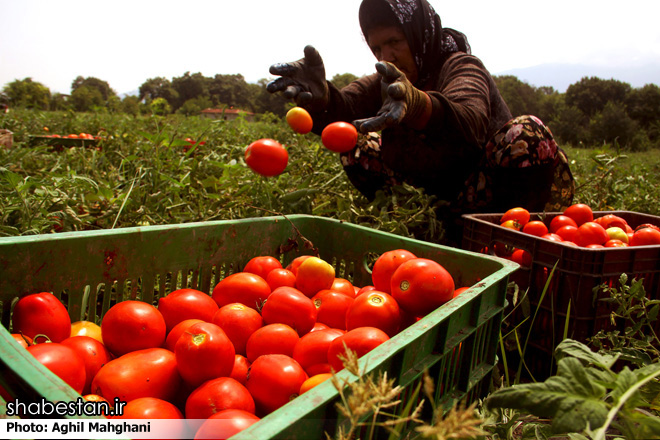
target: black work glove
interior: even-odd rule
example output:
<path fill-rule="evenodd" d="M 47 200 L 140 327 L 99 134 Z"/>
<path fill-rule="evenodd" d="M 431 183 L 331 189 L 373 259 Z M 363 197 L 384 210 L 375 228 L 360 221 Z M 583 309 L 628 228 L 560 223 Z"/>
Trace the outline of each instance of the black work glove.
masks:
<path fill-rule="evenodd" d="M 274 64 L 270 68 L 270 74 L 281 76 L 267 84 L 267 90 L 271 93 L 282 91 L 285 98 L 295 101 L 300 106 L 313 111 L 320 111 L 325 109 L 328 101 L 328 86 L 325 77 L 325 70 L 321 56 L 313 46 L 309 45 L 304 48 L 304 58 L 294 62 Z"/>
<path fill-rule="evenodd" d="M 394 64 L 382 61 L 376 64 L 376 69 L 381 76 L 381 87 L 383 99 L 383 105 L 375 117 L 352 121 L 358 130 L 364 133 L 379 131 L 385 128 L 404 123 L 417 128 L 421 120 L 424 126 L 430 112 L 430 98 L 422 91 L 414 87 L 404 74 Z"/>

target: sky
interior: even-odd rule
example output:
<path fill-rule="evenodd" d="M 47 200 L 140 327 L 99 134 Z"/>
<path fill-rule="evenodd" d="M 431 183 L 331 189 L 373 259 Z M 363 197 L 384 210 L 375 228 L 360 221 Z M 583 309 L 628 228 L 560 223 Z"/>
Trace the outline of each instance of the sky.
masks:
<path fill-rule="evenodd" d="M 208 77 L 218 74 L 242 74 L 249 83 L 272 77 L 267 70 L 271 64 L 302 58 L 304 45 L 313 44 L 323 57 L 328 80 L 336 74 L 351 73 L 358 76 L 373 73 L 375 60 L 363 39 L 358 22 L 359 0 L 336 0 L 321 2 L 314 0 L 158 0 L 0 0 L 0 89 L 13 80 L 29 77 L 49 87 L 52 93 L 70 93 L 72 81 L 78 76 L 98 78 L 107 82 L 119 94 L 136 91 L 147 79 L 158 77 L 172 78 L 199 72 Z M 634 71 L 650 64 L 660 65 L 660 28 L 657 24 L 660 8 L 659 0 L 556 0 L 552 1 L 472 0 L 449 1 L 429 0 L 446 26 L 466 33 L 474 55 L 480 58 L 492 74 L 549 63 L 585 64 L 606 72 Z M 648 81 L 660 84 L 660 78 Z"/>

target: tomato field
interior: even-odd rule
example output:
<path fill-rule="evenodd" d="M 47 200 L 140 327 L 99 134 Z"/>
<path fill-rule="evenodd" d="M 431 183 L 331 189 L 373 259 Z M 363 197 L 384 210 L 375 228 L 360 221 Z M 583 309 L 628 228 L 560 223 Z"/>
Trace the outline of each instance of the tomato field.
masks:
<path fill-rule="evenodd" d="M 0 237 L 18 237 L 74 231 L 101 231 L 138 226 L 171 225 L 300 214 L 331 218 L 404 237 L 415 237 L 430 243 L 443 243 L 443 222 L 435 211 L 445 203 L 409 186 L 395 187 L 370 202 L 348 183 L 336 152 L 324 147 L 320 136 L 309 133 L 303 116 L 297 134 L 284 119 L 264 114 L 256 122 L 214 120 L 179 115 L 139 117 L 101 113 L 45 112 L 17 109 L 0 116 L 0 126 L 13 132 L 12 148 L 0 148 Z M 200 294 L 195 288 L 175 290 L 171 280 L 148 285 L 141 278 L 138 296 L 160 291 L 161 300 L 132 301 L 136 286 L 127 286 L 124 300 L 107 309 L 102 323 L 96 310 L 77 311 L 80 322 L 57 322 L 62 329 L 51 340 L 62 343 L 72 327 L 88 338 L 64 344 L 56 356 L 71 357 L 70 350 L 108 350 L 104 373 L 83 384 L 82 365 L 71 365 L 62 374 L 76 378 L 75 391 L 127 399 L 123 393 L 141 390 L 119 389 L 117 377 L 136 365 L 167 364 L 156 373 L 159 412 L 174 416 L 189 409 L 171 393 L 173 380 L 185 384 L 194 418 L 207 418 L 203 404 L 220 392 L 236 397 L 235 410 L 264 416 L 286 403 L 308 381 L 341 368 L 341 360 L 323 358 L 339 337 L 361 327 L 378 328 L 380 334 L 356 336 L 356 351 L 362 354 L 378 344 L 364 348 L 371 337 L 382 343 L 446 302 L 462 287 L 468 287 L 481 279 L 473 274 L 455 284 L 458 271 L 449 257 L 442 265 L 399 248 L 383 249 L 368 279 L 352 285 L 353 273 L 345 268 L 338 270 L 321 257 L 292 258 L 288 267 L 264 252 L 212 283 L 200 274 L 209 291 Z M 613 410 L 612 420 L 599 412 L 596 420 L 619 433 L 657 433 L 656 414 L 660 403 L 660 340 L 654 335 L 660 299 L 644 297 L 644 284 L 622 278 L 602 288 L 618 306 L 615 316 L 634 323 L 625 338 L 613 333 L 601 334 L 590 345 L 597 353 L 566 338 L 557 352 L 558 374 L 563 377 L 567 400 L 580 393 L 578 375 L 610 379 L 593 387 L 586 399 L 599 411 Z M 596 148 L 565 147 L 577 182 L 576 200 L 594 211 L 631 211 L 660 216 L 660 154 L 656 151 L 629 154 L 609 145 Z M 587 432 L 590 438 L 604 438 L 584 430 L 580 410 L 568 423 L 561 409 L 548 412 L 543 403 L 515 395 L 523 366 L 505 365 L 512 333 L 496 334 L 501 349 L 500 382 L 492 385 L 491 411 L 479 407 L 446 414 L 448 428 L 452 417 L 466 416 L 465 426 L 481 426 L 470 433 L 499 438 L 507 430 L 513 438 L 541 438 L 551 432 Z M 460 370 L 459 360 L 469 357 L 464 348 L 486 343 L 483 335 L 452 346 L 446 371 Z M 628 409 L 622 395 L 637 380 L 643 391 Z M 609 356 L 614 348 L 626 353 L 628 365 L 619 371 Z M 17 305 L 13 313 L 14 326 L 35 325 Z M 137 418 L 153 403 L 140 401 L 125 410 Z M 504 218 L 521 229 L 530 219 L 516 212 Z M 636 404 L 653 416 L 641 419 L 629 418 Z M 237 303 L 236 291 L 249 292 L 250 304 Z M 414 407 L 398 407 L 400 418 L 407 421 Z M 552 386 L 531 380 L 540 396 Z M 439 373 L 441 387 L 452 388 L 451 377 Z M 44 310 L 60 307 L 50 297 L 35 300 L 48 303 Z M 79 139 L 81 144 L 56 144 L 58 138 Z M 295 372 L 285 380 L 273 379 L 283 370 Z M 554 268 L 544 268 L 544 280 L 552 279 Z M 43 329 L 31 328 L 25 336 L 43 334 Z M 140 355 L 122 367 L 117 360 Z M 576 241 L 588 245 L 595 232 Z M 252 369 L 251 383 L 244 378 L 248 364 Z M 310 251 L 324 253 L 313 243 L 306 243 Z M 117 254 L 103 260 L 109 269 Z M 311 331 L 321 321 L 329 328 Z M 236 416 L 249 425 L 244 412 Z M 522 428 L 529 422 L 537 431 Z M 548 222 L 543 228 L 558 230 Z M 179 409 L 165 403 L 179 402 Z M 198 402 L 190 394 L 194 388 Z"/>

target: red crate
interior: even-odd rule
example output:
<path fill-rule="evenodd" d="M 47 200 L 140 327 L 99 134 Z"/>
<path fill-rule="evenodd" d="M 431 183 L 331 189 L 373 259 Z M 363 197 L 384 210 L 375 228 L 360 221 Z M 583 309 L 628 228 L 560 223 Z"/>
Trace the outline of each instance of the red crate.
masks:
<path fill-rule="evenodd" d="M 463 215 L 464 225 L 462 246 L 465 250 L 491 253 L 496 242 L 529 251 L 533 260 L 529 267 L 522 267 L 510 276 L 510 281 L 517 283 L 520 289 L 519 298 L 527 290 L 530 309 L 517 308 L 512 317 L 512 324 L 520 323 L 526 317 L 531 321 L 538 306 L 538 314 L 534 320 L 526 358 L 532 359 L 543 368 L 552 365 L 551 358 L 555 347 L 560 342 L 566 328 L 568 329 L 567 337 L 585 342 L 600 330 L 610 330 L 616 327 L 611 318 L 612 305 L 602 300 L 606 295 L 598 288 L 603 284 L 618 286 L 619 277 L 625 272 L 631 278 L 642 279 L 648 298 L 660 299 L 660 245 L 596 249 L 577 247 L 541 238 L 500 226 L 501 213 Z M 594 211 L 594 218 L 607 214 L 614 214 L 626 220 L 631 227 L 646 223 L 660 225 L 660 217 L 628 211 Z M 548 226 L 551 219 L 560 213 L 532 213 L 532 219 L 541 218 Z M 539 307 L 539 302 L 550 273 L 556 264 L 555 271 L 549 282 L 548 290 Z M 523 325 L 524 337 L 530 328 Z M 537 374 L 544 374 L 540 367 L 535 369 Z M 660 320 L 655 328 L 660 331 Z"/>

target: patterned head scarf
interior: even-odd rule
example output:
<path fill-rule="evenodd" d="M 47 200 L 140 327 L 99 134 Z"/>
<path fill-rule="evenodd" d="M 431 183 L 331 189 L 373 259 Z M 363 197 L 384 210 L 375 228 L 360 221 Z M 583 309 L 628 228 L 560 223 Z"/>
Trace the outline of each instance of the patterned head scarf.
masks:
<path fill-rule="evenodd" d="M 428 80 L 441 67 L 448 55 L 455 52 L 472 53 L 465 34 L 449 28 L 442 28 L 441 19 L 427 0 L 363 0 L 360 9 L 359 16 L 361 28 L 365 39 L 369 29 L 377 25 L 372 18 L 388 15 L 395 20 L 402 29 L 405 35 L 419 72 L 418 84 Z"/>

